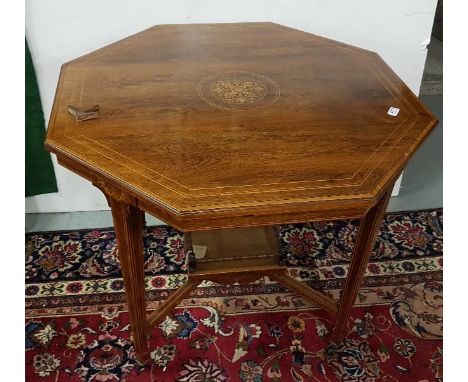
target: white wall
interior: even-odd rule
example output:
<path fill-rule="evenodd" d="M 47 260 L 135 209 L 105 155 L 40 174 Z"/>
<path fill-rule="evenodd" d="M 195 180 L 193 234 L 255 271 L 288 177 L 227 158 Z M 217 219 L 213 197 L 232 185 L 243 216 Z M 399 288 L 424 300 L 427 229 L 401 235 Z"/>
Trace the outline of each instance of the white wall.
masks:
<path fill-rule="evenodd" d="M 271 21 L 334 39 L 378 52 L 414 92 L 418 94 L 427 52 L 425 48 L 429 41 L 437 0 L 224 0 L 85 0 L 75 1 L 53 0 L 26 0 L 26 33 L 36 70 L 46 121 L 50 113 L 61 64 L 65 62 L 156 24 L 258 21 Z M 108 209 L 104 196 L 86 181 L 57 165 L 54 156 L 54 163 L 60 192 L 26 198 L 26 212 L 45 212 L 86 211 Z"/>

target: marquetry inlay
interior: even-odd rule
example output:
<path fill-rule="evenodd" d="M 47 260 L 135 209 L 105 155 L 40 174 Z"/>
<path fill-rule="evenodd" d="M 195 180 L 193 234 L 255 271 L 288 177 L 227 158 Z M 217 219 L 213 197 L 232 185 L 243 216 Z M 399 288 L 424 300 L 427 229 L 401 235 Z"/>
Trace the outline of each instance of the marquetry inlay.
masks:
<path fill-rule="evenodd" d="M 215 107 L 230 110 L 242 110 L 259 109 L 264 108 L 274 103 L 278 98 L 280 93 L 278 85 L 272 79 L 260 74 L 238 71 L 223 73 L 207 76 L 198 84 L 198 94 L 207 103 Z"/>
<path fill-rule="evenodd" d="M 237 24 L 159 25 L 64 64 L 61 73 L 47 134 L 46 148 L 57 154 L 60 163 L 90 180 L 103 190 L 111 201 L 124 203 L 146 210 L 167 223 L 183 231 L 280 224 L 310 221 L 324 216 L 328 219 L 358 217 L 371 208 L 399 174 L 409 158 L 434 126 L 436 121 L 418 99 L 378 55 L 372 52 L 273 23 L 241 23 Z"/>
<path fill-rule="evenodd" d="M 69 62 L 63 65 L 47 132 L 46 148 L 57 154 L 59 163 L 92 182 L 104 192 L 111 206 L 123 277 L 136 361 L 141 365 L 150 360 L 149 340 L 150 328 L 161 323 L 203 281 L 226 284 L 251 282 L 266 276 L 336 317 L 334 330 L 328 339 L 340 344 L 347 332 L 351 309 L 356 299 L 395 181 L 413 153 L 436 124 L 436 120 L 409 89 L 376 53 L 272 23 L 225 24 L 201 24 L 159 25 Z M 350 264 L 339 302 L 290 276 L 278 258 L 284 249 L 278 243 L 275 225 L 361 218 Z M 146 311 L 142 230 L 145 216 L 144 210 L 184 233 L 184 247 L 176 249 L 187 257 L 188 279 L 149 315 Z"/>

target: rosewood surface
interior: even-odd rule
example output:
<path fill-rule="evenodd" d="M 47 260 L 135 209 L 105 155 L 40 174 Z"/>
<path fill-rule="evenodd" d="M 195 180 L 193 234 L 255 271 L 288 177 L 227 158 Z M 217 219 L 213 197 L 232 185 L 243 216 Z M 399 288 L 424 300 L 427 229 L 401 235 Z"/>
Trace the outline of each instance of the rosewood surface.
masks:
<path fill-rule="evenodd" d="M 46 147 L 56 154 L 60 164 L 90 181 L 104 193 L 112 209 L 136 354 L 142 364 L 149 359 L 147 336 L 151 327 L 159 323 L 205 279 L 219 283 L 250 282 L 266 275 L 337 317 L 331 340 L 338 342 L 343 338 L 348 317 L 356 298 L 393 185 L 407 161 L 437 122 L 411 91 L 375 53 L 272 23 L 242 23 L 236 24 L 165 25 L 154 27 L 65 64 L 62 68 L 47 134 Z M 278 260 L 278 245 L 272 225 L 348 218 L 362 218 L 346 284 L 339 302 L 290 277 Z M 163 221 L 183 231 L 188 270 L 187 282 L 178 289 L 153 313 L 146 313 L 142 239 L 143 211 L 149 212 Z"/>
<path fill-rule="evenodd" d="M 63 65 L 48 130 L 46 147 L 64 160 L 73 161 L 74 171 L 84 176 L 96 176 L 119 187 L 137 200 L 140 207 L 183 231 L 244 226 L 276 224 L 327 218 L 358 217 L 374 205 L 402 169 L 407 160 L 435 124 L 436 120 L 379 56 L 372 52 L 272 23 L 241 23 L 237 24 L 174 25 L 156 26 Z M 79 120 L 76 116 L 93 109 L 97 108 L 97 119 Z M 395 117 L 387 113 L 391 107 L 400 109 Z"/>

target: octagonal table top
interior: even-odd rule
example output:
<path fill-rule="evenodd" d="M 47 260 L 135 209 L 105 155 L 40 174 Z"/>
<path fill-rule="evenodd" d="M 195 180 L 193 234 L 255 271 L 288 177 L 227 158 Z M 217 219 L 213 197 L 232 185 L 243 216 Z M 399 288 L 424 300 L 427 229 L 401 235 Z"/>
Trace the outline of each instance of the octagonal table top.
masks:
<path fill-rule="evenodd" d="M 377 198 L 391 186 L 407 161 L 437 122 L 415 95 L 376 53 L 273 23 L 238 23 L 232 24 L 163 25 L 153 27 L 67 63 L 62 68 L 47 134 L 46 147 L 57 155 L 60 162 L 88 179 L 108 182 L 133 198 L 139 205 L 163 220 L 183 230 L 296 222 L 319 218 L 325 210 L 328 217 L 358 215 L 376 203 Z M 76 111 L 92 109 L 97 104 L 99 110 L 89 120 L 78 120 Z"/>

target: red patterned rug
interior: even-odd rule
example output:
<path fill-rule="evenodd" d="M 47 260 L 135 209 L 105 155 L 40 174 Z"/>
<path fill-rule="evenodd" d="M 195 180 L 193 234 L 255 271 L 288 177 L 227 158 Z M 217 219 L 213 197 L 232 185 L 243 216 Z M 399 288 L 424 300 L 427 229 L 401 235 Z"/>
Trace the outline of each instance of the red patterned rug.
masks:
<path fill-rule="evenodd" d="M 348 335 L 342 343 L 328 346 L 334 318 L 267 278 L 248 285 L 221 286 L 211 283 L 204 283 L 151 333 L 151 363 L 142 369 L 135 364 L 114 233 L 111 229 L 32 233 L 26 235 L 26 381 L 174 381 L 189 382 L 242 381 L 258 382 L 263 381 L 410 381 L 421 382 L 442 380 L 442 209 L 391 214 L 386 215 L 357 303 L 348 322 Z M 358 221 L 339 221 L 277 227 L 282 243 L 282 255 L 289 266 L 291 275 L 315 288 L 323 290 L 338 298 L 347 273 L 352 244 L 356 237 Z M 155 309 L 185 278 L 183 247 L 181 233 L 166 227 L 147 227 L 144 238 L 148 309 Z"/>

